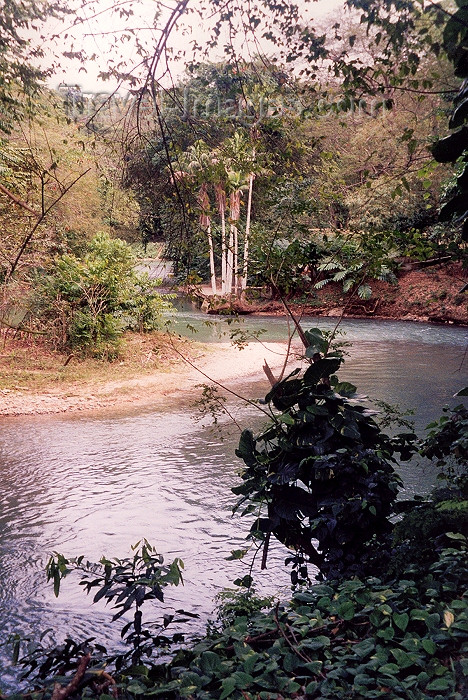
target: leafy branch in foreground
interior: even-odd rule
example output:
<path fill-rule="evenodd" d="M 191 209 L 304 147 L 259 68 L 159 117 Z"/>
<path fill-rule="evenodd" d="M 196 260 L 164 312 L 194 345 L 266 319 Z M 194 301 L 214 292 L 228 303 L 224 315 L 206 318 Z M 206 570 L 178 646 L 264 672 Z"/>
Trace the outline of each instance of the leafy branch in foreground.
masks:
<path fill-rule="evenodd" d="M 106 605 L 111 604 L 114 611 L 112 622 L 124 618 L 121 635 L 126 651 L 111 653 L 92 637 L 79 644 L 68 637 L 62 645 L 51 649 L 39 644 L 34 650 L 19 661 L 27 669 L 25 677 L 33 675 L 36 681 L 48 683 L 53 676 L 55 682 L 69 682 L 68 672 L 75 669 L 85 655 L 89 657 L 79 684 L 80 689 L 85 686 L 95 693 L 101 684 L 115 686 L 114 673 L 130 673 L 133 667 L 145 663 L 150 667 L 155 663 L 150 660 L 156 649 L 166 648 L 183 641 L 184 637 L 179 631 L 169 637 L 166 631 L 170 623 L 182 623 L 197 615 L 180 610 L 170 613 L 166 611 L 159 623 L 150 622 L 144 625 L 142 607 L 149 601 L 164 602 L 164 588 L 169 585 L 183 584 L 182 571 L 184 567 L 182 560 L 177 558 L 169 564 L 164 564 L 164 558 L 144 539 L 132 546 L 134 556 L 122 559 L 102 557 L 98 563 L 86 561 L 83 556 L 69 559 L 57 553 L 52 556 L 47 565 L 47 579 L 53 582 L 55 596 L 59 595 L 62 580 L 74 571 L 80 576 L 80 584 L 88 594 L 94 591 L 93 604 L 103 600 Z"/>
<path fill-rule="evenodd" d="M 239 499 L 235 509 L 243 508 L 242 515 L 256 514 L 248 537 L 263 541 L 266 549 L 271 534 L 293 551 L 293 584 L 298 583 L 298 573 L 304 575 L 304 557 L 318 567 L 321 576 L 330 579 L 356 575 L 377 574 L 386 569 L 391 549 L 392 518 L 401 481 L 395 470 L 395 454 L 407 460 L 415 450 L 413 433 L 401 433 L 392 439 L 381 431 L 370 410 L 359 402 L 354 384 L 339 381 L 336 374 L 343 363 L 342 353 L 329 348 L 329 341 L 320 329 L 314 328 L 304 333 L 307 342 L 306 355 L 311 364 L 302 375 L 298 369 L 275 385 L 265 400 L 275 419 L 257 436 L 247 429 L 242 434 L 237 454 L 245 463 L 241 485 L 232 489 Z"/>

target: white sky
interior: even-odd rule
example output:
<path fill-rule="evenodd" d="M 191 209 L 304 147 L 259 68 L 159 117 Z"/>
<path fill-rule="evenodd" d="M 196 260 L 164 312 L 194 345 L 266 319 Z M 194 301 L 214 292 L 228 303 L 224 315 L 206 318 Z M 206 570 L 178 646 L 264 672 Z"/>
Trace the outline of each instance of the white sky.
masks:
<path fill-rule="evenodd" d="M 140 61 L 135 40 L 123 41 L 124 33 L 129 27 L 136 28 L 135 34 L 147 47 L 155 47 L 160 35 L 157 27 L 165 24 L 167 11 L 155 22 L 155 15 L 160 4 L 157 0 L 113 0 L 93 0 L 89 2 L 76 0 L 81 5 L 86 5 L 84 11 L 89 20 L 73 27 L 74 14 L 63 24 L 53 21 L 48 22 L 46 30 L 47 38 L 45 44 L 47 60 L 54 56 L 60 67 L 48 83 L 55 88 L 61 83 L 78 84 L 84 92 L 110 92 L 118 86 L 114 80 L 103 81 L 98 78 L 99 72 L 107 70 L 108 65 L 122 60 L 130 68 Z M 195 39 L 200 45 L 208 35 L 210 23 L 207 10 L 201 21 L 193 15 L 186 15 L 171 36 L 170 44 L 175 52 L 185 52 L 188 58 L 192 58 L 192 43 Z M 318 23 L 344 5 L 344 0 L 319 0 L 307 3 L 302 0 L 297 0 L 298 4 L 303 6 L 304 18 L 318 19 Z M 63 59 L 62 51 L 78 51 L 84 49 L 88 55 L 96 54 L 96 58 L 81 65 L 78 60 Z M 171 61 L 171 75 L 174 80 L 183 72 L 184 61 Z M 132 7 L 134 15 L 118 17 L 108 10 L 117 3 L 123 12 Z M 209 55 L 210 60 L 222 59 L 222 49 L 218 49 Z M 203 7 L 203 0 L 190 0 L 189 6 Z M 166 0 L 165 6 L 174 6 L 174 0 Z M 55 34 L 57 38 L 53 42 L 50 37 Z"/>

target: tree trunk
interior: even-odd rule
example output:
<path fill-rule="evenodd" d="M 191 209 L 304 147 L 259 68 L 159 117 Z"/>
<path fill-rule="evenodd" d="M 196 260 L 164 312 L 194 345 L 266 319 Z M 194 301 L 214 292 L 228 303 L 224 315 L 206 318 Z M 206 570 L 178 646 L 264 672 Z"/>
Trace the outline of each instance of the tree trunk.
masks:
<path fill-rule="evenodd" d="M 234 291 L 237 292 L 238 270 L 238 234 L 237 223 L 240 217 L 240 200 L 241 194 L 240 190 L 234 190 L 230 196 L 230 218 L 231 222 L 230 231 L 228 258 L 230 262 L 230 271 L 228 268 L 229 282 L 229 293 L 232 293 L 233 278 L 234 276 Z"/>
<path fill-rule="evenodd" d="M 247 286 L 249 254 L 249 243 L 251 219 L 252 198 L 253 192 L 253 187 L 254 175 L 252 172 L 249 177 L 249 185 L 247 209 L 245 234 L 243 260 L 243 272 L 241 288 L 244 292 Z"/>
<path fill-rule="evenodd" d="M 200 224 L 203 230 L 205 230 L 207 234 L 209 249 L 210 270 L 212 293 L 216 294 L 217 290 L 216 275 L 215 271 L 214 254 L 213 241 L 211 227 L 211 220 L 209 214 L 209 209 L 210 203 L 206 183 L 203 183 L 199 193 L 199 202 L 201 207 Z"/>
<path fill-rule="evenodd" d="M 218 184 L 215 186 L 216 198 L 221 221 L 221 293 L 226 294 L 227 274 L 227 256 L 226 233 L 226 196 L 222 185 Z"/>
<path fill-rule="evenodd" d="M 230 229 L 229 239 L 227 247 L 226 268 L 226 294 L 231 294 L 232 290 L 233 270 L 233 259 L 234 237 L 234 231 L 235 227 L 231 222 Z"/>
<path fill-rule="evenodd" d="M 211 229 L 211 224 L 208 224 L 207 231 L 209 246 L 210 271 L 211 275 L 211 286 L 213 295 L 216 295 L 217 291 L 217 286 L 215 269 L 214 254 L 213 239 Z"/>
<path fill-rule="evenodd" d="M 239 271 L 238 252 L 239 248 L 238 243 L 238 230 L 237 226 L 234 226 L 234 285 L 234 292 L 237 296 L 239 287 Z"/>

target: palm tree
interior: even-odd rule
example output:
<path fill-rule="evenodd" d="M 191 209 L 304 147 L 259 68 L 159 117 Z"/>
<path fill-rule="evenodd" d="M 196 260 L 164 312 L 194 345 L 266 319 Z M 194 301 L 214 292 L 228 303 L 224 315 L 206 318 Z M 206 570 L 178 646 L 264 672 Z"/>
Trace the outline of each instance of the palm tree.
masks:
<path fill-rule="evenodd" d="M 237 293 L 239 277 L 238 258 L 239 247 L 238 242 L 238 223 L 240 218 L 241 200 L 241 196 L 244 185 L 244 179 L 241 171 L 231 171 L 227 173 L 228 179 L 228 187 L 230 192 L 229 201 L 229 210 L 230 230 L 227 257 L 227 293 L 232 293 L 234 285 L 234 292 Z"/>
<path fill-rule="evenodd" d="M 235 280 L 234 285 L 236 293 L 244 291 L 247 285 L 249 254 L 249 241 L 250 237 L 253 191 L 253 184 L 258 167 L 255 148 L 244 134 L 237 131 L 232 138 L 227 140 L 225 147 L 228 162 L 233 166 L 228 173 L 228 180 L 231 193 L 230 199 L 231 205 L 230 217 L 234 252 L 234 266 Z M 237 223 L 240 217 L 241 193 L 247 189 L 247 206 L 242 265 L 242 273 L 238 264 L 239 251 L 238 246 L 238 228 Z"/>
<path fill-rule="evenodd" d="M 221 222 L 221 293 L 226 294 L 227 274 L 227 252 L 226 229 L 226 192 L 224 184 L 220 181 L 215 182 L 215 196 Z"/>
<path fill-rule="evenodd" d="M 202 140 L 198 140 L 184 153 L 179 156 L 177 164 L 179 169 L 173 173 L 180 178 L 189 178 L 193 180 L 195 185 L 200 187 L 197 198 L 200 211 L 200 216 L 199 220 L 200 226 L 207 236 L 209 252 L 211 286 L 213 295 L 217 293 L 217 284 L 215 266 L 214 248 L 211 223 L 210 210 L 210 203 L 208 191 L 208 184 L 212 176 L 212 172 L 213 166 L 211 153 L 206 143 Z"/>

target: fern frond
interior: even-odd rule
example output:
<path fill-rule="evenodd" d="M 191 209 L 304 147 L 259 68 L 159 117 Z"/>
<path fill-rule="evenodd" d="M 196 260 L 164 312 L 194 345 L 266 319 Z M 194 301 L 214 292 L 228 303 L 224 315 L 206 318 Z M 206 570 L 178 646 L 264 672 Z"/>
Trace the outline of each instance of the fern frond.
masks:
<path fill-rule="evenodd" d="M 358 294 L 359 298 L 363 300 L 367 300 L 371 298 L 372 294 L 372 290 L 370 286 L 366 284 L 364 284 L 359 286 L 358 290 Z"/>
<path fill-rule="evenodd" d="M 325 279 L 318 282 L 313 286 L 317 289 L 320 289 L 324 287 L 327 284 L 332 281 L 330 278 L 329 279 Z"/>
<path fill-rule="evenodd" d="M 341 280 L 345 279 L 348 274 L 348 270 L 341 270 L 335 274 L 333 278 L 333 281 L 338 282 L 343 281 Z"/>

